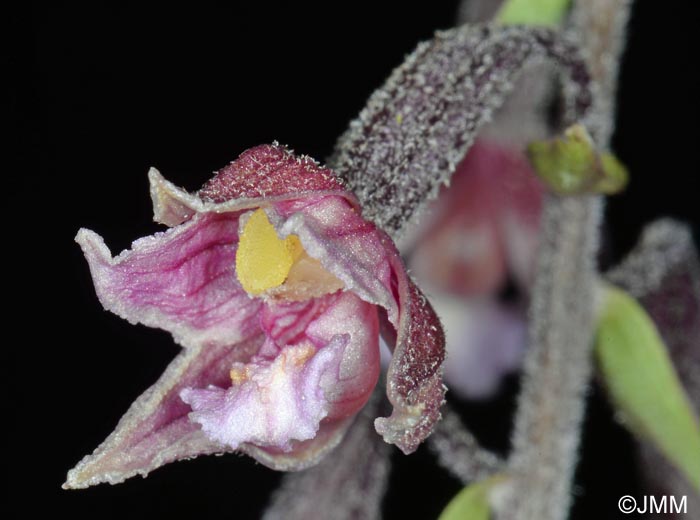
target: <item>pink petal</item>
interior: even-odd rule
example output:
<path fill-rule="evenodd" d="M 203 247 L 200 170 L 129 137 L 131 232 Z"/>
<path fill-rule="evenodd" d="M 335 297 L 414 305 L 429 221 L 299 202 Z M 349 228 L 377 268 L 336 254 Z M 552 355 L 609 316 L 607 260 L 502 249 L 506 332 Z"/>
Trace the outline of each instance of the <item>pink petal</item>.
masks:
<path fill-rule="evenodd" d="M 394 408 L 390 418 L 376 418 L 375 429 L 384 437 L 385 441 L 396 445 L 406 454 L 415 451 L 420 443 L 431 433 L 434 426 L 440 417 L 440 407 L 443 403 L 446 389 L 442 383 L 442 366 L 445 355 L 445 340 L 443 330 L 437 316 L 425 297 L 402 269 L 398 277 L 398 292 L 401 305 L 401 310 L 395 349 L 388 372 L 387 393 Z"/>
<path fill-rule="evenodd" d="M 473 299 L 469 300 L 439 293 L 431 294 L 430 300 L 440 317 L 445 327 L 447 343 L 447 359 L 445 365 L 445 378 L 450 390 L 463 397 L 477 399 L 488 397 L 496 391 L 500 382 L 505 375 L 515 370 L 520 366 L 526 343 L 524 317 L 494 300 Z"/>
<path fill-rule="evenodd" d="M 229 368 L 233 363 L 249 358 L 258 349 L 263 338 L 257 337 L 245 343 L 228 346 L 214 345 L 196 345 L 180 354 L 169 366 L 158 381 L 135 401 L 120 421 L 114 432 L 91 455 L 87 456 L 69 472 L 64 488 L 82 488 L 101 483 L 118 484 L 137 474 L 145 476 L 151 471 L 172 461 L 192 458 L 199 455 L 231 451 L 227 447 L 212 441 L 203 434 L 197 425 L 188 420 L 189 407 L 181 401 L 179 394 L 182 389 L 189 386 L 202 386 L 208 384 L 224 384 L 229 378 Z"/>
<path fill-rule="evenodd" d="M 410 258 L 410 266 L 418 279 L 427 281 L 443 290 L 458 294 L 485 294 L 497 291 L 504 282 L 507 274 L 504 250 L 499 236 L 498 221 L 499 210 L 497 192 L 493 187 L 493 171 L 486 171 L 482 164 L 474 165 L 480 157 L 478 144 L 475 144 L 456 172 L 449 188 L 445 188 L 432 207 L 433 218 L 418 241 Z"/>
<path fill-rule="evenodd" d="M 510 272 L 523 287 L 530 285 L 534 267 L 543 189 L 522 152 L 511 146 L 504 146 L 479 138 L 458 167 L 449 187 L 444 189 L 431 208 L 432 215 L 411 250 L 410 265 L 419 280 L 424 280 L 445 292 L 467 295 L 492 294 L 500 288 Z"/>
<path fill-rule="evenodd" d="M 372 224 L 362 219 L 348 202 L 336 195 L 316 199 L 312 197 L 304 200 L 275 203 L 269 212 L 272 221 L 282 236 L 297 234 L 308 253 L 320 261 L 324 267 L 345 283 L 347 289 L 353 291 L 364 300 L 384 308 L 396 334 L 394 353 L 389 370 L 388 395 L 396 410 L 390 419 L 378 419 L 377 428 L 387 442 L 396 444 L 407 453 L 413 451 L 430 433 L 439 416 L 439 409 L 444 397 L 441 367 L 444 357 L 444 335 L 436 315 L 420 291 L 408 278 L 402 261 L 390 238 Z"/>
<path fill-rule="evenodd" d="M 322 302 L 279 304 L 268 310 L 262 320 L 269 338 L 251 362 L 234 364 L 232 368 L 243 376 L 229 388 L 185 389 L 181 395 L 194 411 L 189 418 L 200 424 L 209 437 L 234 449 L 246 442 L 262 448 L 273 448 L 272 452 L 292 452 L 298 442 L 313 439 L 319 430 L 321 422 L 345 427 L 345 419 L 354 415 L 367 401 L 379 375 L 378 322 L 376 308 L 348 292 L 324 296 Z M 298 323 L 307 323 L 304 331 L 297 330 Z M 295 340 L 292 345 L 277 341 Z M 309 322 L 309 313 L 316 313 Z"/>
<path fill-rule="evenodd" d="M 249 298 L 240 286 L 234 271 L 239 213 L 200 215 L 179 227 L 135 241 L 130 249 L 113 258 L 101 238 L 91 231 L 81 229 L 76 238 L 89 263 L 98 297 L 105 308 L 131 322 L 164 329 L 172 333 L 176 342 L 187 347 L 203 345 L 231 345 L 244 340 L 257 331 L 255 318 L 260 308 L 260 302 Z"/>
<path fill-rule="evenodd" d="M 275 203 L 268 212 L 273 223 L 281 236 L 297 235 L 308 253 L 345 284 L 345 289 L 353 292 L 365 301 L 385 308 L 392 323 L 396 326 L 398 322 L 398 303 L 392 290 L 393 266 L 390 259 L 394 253 L 393 248 L 388 249 L 381 232 L 371 223 L 363 219 L 357 211 L 345 198 L 332 195 L 321 197 L 312 196 L 303 199 Z"/>
<path fill-rule="evenodd" d="M 338 177 L 330 170 L 319 166 L 317 162 L 307 156 L 296 156 L 285 148 L 276 144 L 257 146 L 246 151 L 235 161 L 218 172 L 216 176 L 206 183 L 198 193 L 202 200 L 219 203 L 231 200 L 252 199 L 272 199 L 286 196 L 298 199 L 309 193 L 325 193 L 336 192 L 354 199 L 344 188 Z"/>

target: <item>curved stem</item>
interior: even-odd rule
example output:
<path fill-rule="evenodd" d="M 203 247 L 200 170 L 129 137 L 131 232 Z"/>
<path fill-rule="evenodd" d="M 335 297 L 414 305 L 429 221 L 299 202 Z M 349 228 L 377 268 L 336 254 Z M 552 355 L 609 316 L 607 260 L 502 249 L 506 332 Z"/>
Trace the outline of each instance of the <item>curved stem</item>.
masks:
<path fill-rule="evenodd" d="M 485 479 L 504 469 L 504 462 L 495 454 L 481 447 L 476 439 L 464 426 L 459 417 L 446 403 L 441 410 L 443 418 L 437 425 L 434 431 L 427 441 L 429 447 L 436 455 L 440 464 L 456 477 L 464 484 Z"/>

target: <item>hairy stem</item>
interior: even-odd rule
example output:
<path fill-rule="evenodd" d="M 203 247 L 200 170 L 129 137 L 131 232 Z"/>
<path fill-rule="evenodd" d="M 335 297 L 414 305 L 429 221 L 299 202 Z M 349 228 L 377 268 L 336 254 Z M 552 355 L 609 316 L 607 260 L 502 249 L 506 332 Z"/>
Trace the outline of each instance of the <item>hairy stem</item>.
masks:
<path fill-rule="evenodd" d="M 502 502 L 498 504 L 501 519 L 561 520 L 567 517 L 571 503 L 571 484 L 577 460 L 585 402 L 585 396 L 591 369 L 591 339 L 594 323 L 594 289 L 597 277 L 595 267 L 602 199 L 594 196 L 568 197 L 549 195 L 544 204 L 540 256 L 530 312 L 529 349 L 526 359 L 513 436 L 513 449 L 509 462 L 514 479 Z M 628 0 L 577 1 L 572 14 L 572 35 L 580 44 L 594 83 L 594 102 L 583 121 L 600 148 L 607 148 L 614 126 L 614 99 L 618 61 L 630 4 Z"/>
<path fill-rule="evenodd" d="M 614 129 L 615 102 L 619 59 L 624 47 L 626 28 L 630 14 L 631 0 L 585 0 L 575 2 L 571 16 L 571 30 L 573 39 L 578 41 L 596 87 L 596 101 L 589 111 L 586 126 L 598 145 L 604 148 L 608 146 Z"/>
<path fill-rule="evenodd" d="M 529 348 L 526 359 L 513 436 L 513 450 L 509 461 L 512 485 L 500 512 L 500 518 L 551 520 L 566 518 L 570 505 L 570 488 L 577 457 L 586 390 L 591 368 L 591 343 L 596 275 L 594 258 L 597 250 L 601 203 L 598 197 L 564 197 L 549 194 L 544 207 L 542 237 L 537 274 L 530 311 Z"/>
<path fill-rule="evenodd" d="M 439 463 L 446 469 L 465 484 L 485 479 L 502 470 L 505 463 L 495 454 L 481 447 L 476 439 L 464 426 L 459 417 L 446 403 L 441 410 L 443 418 L 437 425 L 435 430 L 428 439 L 429 448 L 436 454 Z"/>

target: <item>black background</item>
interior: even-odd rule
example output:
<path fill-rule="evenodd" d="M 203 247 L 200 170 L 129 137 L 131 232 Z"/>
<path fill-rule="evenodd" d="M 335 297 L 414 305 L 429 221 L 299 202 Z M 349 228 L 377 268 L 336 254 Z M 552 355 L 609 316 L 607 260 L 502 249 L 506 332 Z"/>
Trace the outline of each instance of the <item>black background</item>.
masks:
<path fill-rule="evenodd" d="M 88 227 L 103 235 L 114 253 L 153 230 L 146 172 L 154 165 L 170 180 L 192 190 L 248 147 L 275 140 L 322 160 L 367 97 L 414 46 L 437 29 L 452 26 L 457 1 L 413 3 L 326 3 L 325 7 L 273 3 L 158 8 L 87 4 L 45 8 L 29 3 L 9 16 L 11 41 L 6 81 L 10 84 L 11 155 L 21 159 L 5 176 L 10 186 L 6 228 L 7 259 L 17 263 L 7 277 L 13 295 L 11 321 L 6 326 L 17 337 L 4 340 L 10 359 L 10 469 L 16 516 L 26 518 L 40 511 L 80 518 L 256 518 L 280 476 L 242 456 L 211 457 L 173 464 L 152 474 L 148 479 L 135 478 L 119 486 L 67 492 L 59 489 L 67 470 L 106 437 L 133 399 L 155 381 L 177 350 L 167 333 L 129 324 L 102 310 L 96 299 L 85 262 L 73 238 L 79 227 Z M 698 24 L 691 2 L 639 2 L 632 19 L 629 44 L 622 70 L 618 128 L 613 147 L 632 172 L 632 184 L 625 193 L 610 200 L 608 208 L 611 259 L 619 258 L 634 242 L 643 224 L 661 215 L 673 215 L 693 224 L 698 233 L 698 108 L 697 55 L 693 49 Z M 638 492 L 631 440 L 615 423 L 599 390 L 592 390 L 573 518 L 617 518 L 617 498 Z M 386 518 L 434 518 L 459 488 L 422 448 L 414 457 L 397 457 L 385 506 Z M 507 446 L 510 411 L 517 384 L 514 377 L 490 405 L 461 404 L 465 419 L 488 446 L 504 451 Z"/>

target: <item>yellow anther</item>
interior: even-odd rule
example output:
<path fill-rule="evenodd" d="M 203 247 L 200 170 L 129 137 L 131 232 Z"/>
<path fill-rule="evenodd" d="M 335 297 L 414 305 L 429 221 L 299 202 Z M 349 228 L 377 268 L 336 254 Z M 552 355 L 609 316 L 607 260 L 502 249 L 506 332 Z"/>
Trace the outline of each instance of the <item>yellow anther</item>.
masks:
<path fill-rule="evenodd" d="M 243 228 L 239 241 L 236 257 L 236 269 L 238 278 L 243 288 L 250 294 L 257 295 L 284 283 L 294 262 L 305 252 L 298 236 L 292 235 L 284 239 L 280 239 L 263 209 L 258 209 L 251 216 Z"/>
<path fill-rule="evenodd" d="M 249 379 L 248 371 L 245 366 L 237 366 L 237 365 L 230 369 L 230 378 L 234 385 L 241 385 Z"/>

